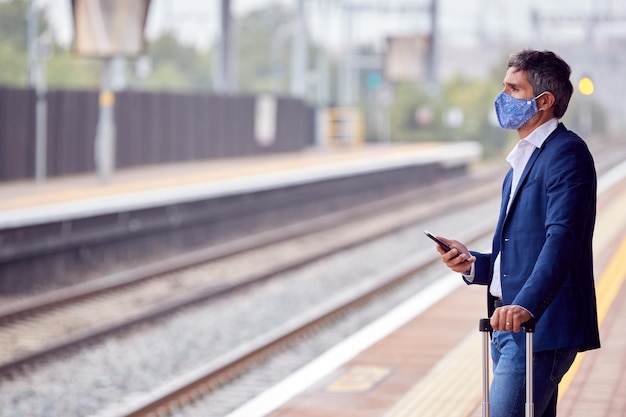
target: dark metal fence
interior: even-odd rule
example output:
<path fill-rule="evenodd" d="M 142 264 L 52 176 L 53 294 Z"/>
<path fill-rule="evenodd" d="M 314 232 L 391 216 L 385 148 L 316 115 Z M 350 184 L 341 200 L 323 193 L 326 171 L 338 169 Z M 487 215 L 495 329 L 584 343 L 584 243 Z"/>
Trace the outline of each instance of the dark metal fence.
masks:
<path fill-rule="evenodd" d="M 35 95 L 34 91 L 10 89 L 0 87 L 0 180 L 34 176 L 35 134 Z"/>
<path fill-rule="evenodd" d="M 277 113 L 275 141 L 266 147 L 256 142 L 254 129 L 256 96 L 229 96 L 202 94 L 156 93 L 126 91 L 116 94 L 115 113 L 117 131 L 116 150 L 116 167 L 121 168 L 144 165 L 301 150 L 313 144 L 314 128 L 314 110 L 303 101 L 286 97 L 277 98 Z M 94 142 L 98 117 L 98 91 L 87 91 L 50 90 L 47 94 L 47 176 L 51 177 L 95 171 Z M 36 123 L 35 114 L 36 96 L 33 90 L 0 87 L 0 181 L 31 178 L 35 177 L 35 139 Z"/>

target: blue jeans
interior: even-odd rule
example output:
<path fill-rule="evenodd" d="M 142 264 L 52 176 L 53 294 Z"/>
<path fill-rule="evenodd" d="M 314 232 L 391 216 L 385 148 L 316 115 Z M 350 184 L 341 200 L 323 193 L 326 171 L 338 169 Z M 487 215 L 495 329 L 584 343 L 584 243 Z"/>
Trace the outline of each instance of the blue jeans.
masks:
<path fill-rule="evenodd" d="M 526 374 L 525 347 L 519 348 L 512 336 L 512 332 L 494 331 L 491 344 L 491 355 L 493 363 L 493 378 L 490 390 L 491 417 L 523 417 L 525 413 L 525 402 L 526 398 L 525 387 Z M 564 374 L 568 371 L 576 356 L 577 351 L 575 347 L 548 351 L 536 352 L 533 359 L 534 385 L 534 408 L 536 417 L 555 417 L 558 394 L 558 385 Z"/>

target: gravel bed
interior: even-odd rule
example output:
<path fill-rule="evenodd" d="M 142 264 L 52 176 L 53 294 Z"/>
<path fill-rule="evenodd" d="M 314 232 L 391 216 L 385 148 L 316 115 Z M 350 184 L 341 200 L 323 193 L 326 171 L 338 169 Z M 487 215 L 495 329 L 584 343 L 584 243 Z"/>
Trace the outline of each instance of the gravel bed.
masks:
<path fill-rule="evenodd" d="M 210 304 L 185 310 L 153 324 L 138 327 L 123 336 L 113 338 L 37 366 L 22 373 L 0 379 L 0 417 L 61 416 L 65 417 L 94 415 L 112 405 L 157 388 L 171 379 L 219 357 L 244 342 L 263 334 L 281 323 L 325 302 L 353 285 L 422 250 L 434 250 L 432 242 L 422 235 L 425 227 L 436 234 L 454 236 L 477 220 L 496 216 L 498 201 L 494 201 L 463 211 L 463 219 L 456 215 L 444 216 L 425 225 L 419 225 L 294 271 L 264 285 Z M 308 343 L 301 347 L 308 353 L 285 353 L 298 359 L 276 359 L 284 369 L 278 376 L 264 376 L 261 386 L 268 387 L 267 378 L 275 382 L 303 364 L 303 358 L 313 358 L 390 308 L 388 304 L 358 318 L 356 323 L 338 324 L 337 334 L 331 334 L 330 339 Z M 214 416 L 221 415 L 257 393 L 253 388 L 235 402 L 226 400 Z M 233 384 L 217 392 L 226 397 L 235 397 L 228 389 L 243 393 L 240 386 Z M 411 296 L 404 289 L 402 295 Z"/>
<path fill-rule="evenodd" d="M 385 314 L 393 308 L 420 291 L 444 272 L 440 265 L 435 265 L 422 273 L 411 278 L 405 283 L 396 287 L 359 308 L 358 313 L 345 316 L 311 337 L 302 340 L 247 374 L 197 400 L 192 404 L 173 413 L 171 417 L 192 417 L 196 416 L 211 417 L 222 417 L 226 415 L 307 364 L 348 337 Z"/>

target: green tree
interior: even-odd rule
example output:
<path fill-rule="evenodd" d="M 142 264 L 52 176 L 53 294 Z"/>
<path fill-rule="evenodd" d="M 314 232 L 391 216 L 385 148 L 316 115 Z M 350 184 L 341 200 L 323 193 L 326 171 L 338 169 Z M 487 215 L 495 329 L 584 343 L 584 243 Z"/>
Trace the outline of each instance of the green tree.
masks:
<path fill-rule="evenodd" d="M 493 100 L 501 89 L 501 76 L 494 73 L 490 78 L 479 80 L 468 79 L 459 75 L 449 80 L 441 87 L 438 95 L 429 94 L 424 85 L 413 83 L 404 83 L 396 86 L 394 99 L 391 110 L 392 137 L 394 141 L 479 141 L 483 146 L 486 156 L 499 155 L 508 145 L 514 134 L 506 131 L 493 124 Z M 419 124 L 416 115 L 420 110 L 431 114 L 431 123 Z M 452 125 L 447 118 L 450 112 L 462 115 L 458 125 Z"/>
<path fill-rule="evenodd" d="M 463 112 L 464 118 L 462 126 L 457 128 L 445 127 L 448 136 L 453 137 L 458 140 L 470 140 L 482 142 L 485 152 L 489 156 L 501 153 L 507 146 L 507 142 L 512 135 L 503 130 L 499 126 L 495 126 L 490 120 L 494 111 L 493 101 L 501 89 L 501 80 L 495 75 L 487 79 L 481 80 L 471 80 L 461 76 L 454 77 L 444 86 L 443 103 L 444 107 L 449 108 L 455 107 Z"/>
<path fill-rule="evenodd" d="M 26 84 L 28 80 L 27 67 L 27 33 L 25 28 L 27 27 L 26 13 L 28 8 L 28 2 L 20 0 L 13 0 L 9 1 L 0 1 L 0 69 L 0 83 L 10 85 L 18 86 Z M 40 23 L 40 28 L 44 25 Z"/>
<path fill-rule="evenodd" d="M 147 90 L 161 91 L 165 90 L 170 91 L 181 91 L 190 90 L 191 86 L 189 80 L 176 64 L 170 61 L 164 61 L 155 67 L 151 74 L 146 80 L 144 86 Z"/>
<path fill-rule="evenodd" d="M 166 33 L 148 43 L 148 55 L 151 62 L 152 71 L 145 81 L 145 87 L 154 90 L 182 90 L 209 91 L 212 86 L 212 77 L 211 73 L 212 59 L 210 53 L 202 53 L 193 47 L 182 45 L 173 33 Z"/>
<path fill-rule="evenodd" d="M 415 83 L 398 83 L 394 89 L 394 98 L 390 109 L 391 115 L 392 137 L 394 141 L 404 142 L 441 140 L 438 135 L 441 129 L 440 122 L 440 103 L 435 99 L 430 97 L 423 86 Z M 421 109 L 430 112 L 432 117 L 432 124 L 418 125 L 416 118 L 416 112 Z"/>
<path fill-rule="evenodd" d="M 0 1 L 0 69 L 0 84 L 24 87 L 28 84 L 27 14 L 29 2 L 25 0 L 16 0 Z M 51 88 L 96 88 L 99 84 L 99 63 L 94 60 L 81 59 L 73 55 L 63 47 L 56 45 L 53 38 L 51 48 L 52 54 L 45 62 L 47 77 L 47 85 Z M 39 12 L 37 15 L 39 32 L 37 36 L 47 32 L 49 25 L 45 13 Z"/>
<path fill-rule="evenodd" d="M 4 42 L 0 41 L 0 84 L 17 86 L 20 85 L 24 85 L 27 83 L 26 56 L 22 51 L 17 50 L 11 42 Z"/>
<path fill-rule="evenodd" d="M 242 17 L 236 24 L 236 36 L 239 83 L 240 90 L 254 92 L 265 92 L 273 90 L 274 64 L 272 60 L 272 43 L 275 36 L 280 36 L 279 31 L 288 30 L 287 26 L 293 18 L 293 13 L 283 6 L 276 5 L 253 11 Z M 283 50 L 279 57 L 281 67 L 286 68 L 288 64 L 287 57 L 290 50 Z M 287 42 L 280 43 L 285 47 L 289 47 L 293 36 L 287 36 Z"/>
<path fill-rule="evenodd" d="M 16 49 L 26 51 L 27 37 L 27 33 L 25 29 L 27 26 L 27 22 L 26 18 L 28 9 L 28 2 L 23 0 L 11 0 L 9 1 L 0 1 L 0 38 L 3 44 L 7 42 L 13 44 Z M 42 21 L 39 27 L 42 28 Z"/>
<path fill-rule="evenodd" d="M 251 12 L 235 23 L 236 31 L 236 51 L 240 90 L 246 92 L 269 91 L 273 86 L 273 69 L 271 53 L 271 42 L 276 30 L 284 27 L 292 18 L 292 11 L 282 6 L 273 6 Z M 152 90 L 189 91 L 212 91 L 212 58 L 211 53 L 198 50 L 194 47 L 182 44 L 173 33 L 165 33 L 157 38 L 148 42 L 147 51 L 151 70 L 146 79 L 140 81 L 143 87 Z M 0 0 L 0 62 L 2 70 L 0 74 L 0 82 L 7 85 L 26 86 L 28 80 L 27 67 L 27 23 L 26 19 L 29 2 L 25 0 Z M 53 52 L 46 62 L 47 82 L 48 88 L 64 88 L 97 89 L 100 85 L 101 63 L 99 59 L 78 57 L 66 48 L 56 43 L 53 38 L 51 48 Z M 43 33 L 49 26 L 45 13 L 39 13 L 39 32 Z M 288 56 L 289 50 L 285 50 L 282 59 L 283 68 L 288 68 Z M 137 77 L 129 71 L 128 78 L 132 80 Z M 289 47 L 290 36 L 283 45 Z"/>
<path fill-rule="evenodd" d="M 101 64 L 100 60 L 91 58 L 83 58 L 79 57 L 67 50 L 57 46 L 50 59 L 46 61 L 47 82 L 49 87 L 53 88 L 70 89 L 96 89 L 100 88 L 100 84 Z"/>

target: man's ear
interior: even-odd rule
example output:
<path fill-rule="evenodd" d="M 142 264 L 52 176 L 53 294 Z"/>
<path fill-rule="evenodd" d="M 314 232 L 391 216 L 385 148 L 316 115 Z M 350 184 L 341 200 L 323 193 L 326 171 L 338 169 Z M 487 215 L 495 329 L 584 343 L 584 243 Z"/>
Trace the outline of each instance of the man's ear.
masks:
<path fill-rule="evenodd" d="M 537 99 L 538 108 L 542 110 L 542 111 L 546 111 L 554 107 L 554 106 L 556 99 L 552 92 L 548 91 L 547 91 Z"/>

